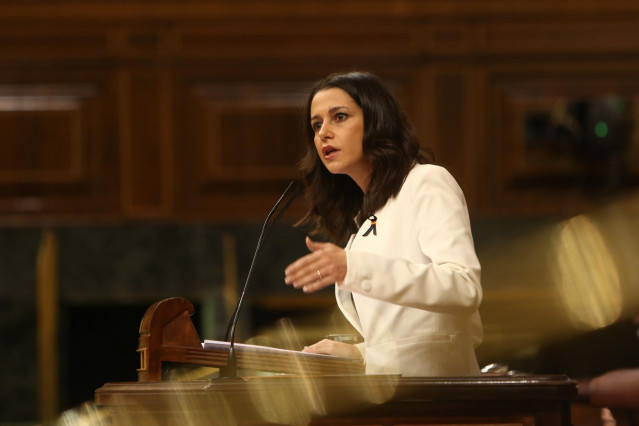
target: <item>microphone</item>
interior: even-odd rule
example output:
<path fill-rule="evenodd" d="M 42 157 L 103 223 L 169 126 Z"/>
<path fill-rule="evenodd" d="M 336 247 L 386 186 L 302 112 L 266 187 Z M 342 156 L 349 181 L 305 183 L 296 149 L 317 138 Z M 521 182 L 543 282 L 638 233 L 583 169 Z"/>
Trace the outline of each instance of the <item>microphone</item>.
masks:
<path fill-rule="evenodd" d="M 275 204 L 267 216 L 262 228 L 245 282 L 239 299 L 233 314 L 230 319 L 225 336 L 225 340 L 230 342 L 227 361 L 226 378 L 235 378 L 237 375 L 237 361 L 234 347 L 235 333 L 240 313 L 255 263 L 264 242 L 267 234 L 271 227 L 277 223 L 279 219 L 302 190 L 301 185 L 293 179 L 290 183 L 279 199 Z M 278 208 L 280 208 L 276 216 L 271 220 Z"/>

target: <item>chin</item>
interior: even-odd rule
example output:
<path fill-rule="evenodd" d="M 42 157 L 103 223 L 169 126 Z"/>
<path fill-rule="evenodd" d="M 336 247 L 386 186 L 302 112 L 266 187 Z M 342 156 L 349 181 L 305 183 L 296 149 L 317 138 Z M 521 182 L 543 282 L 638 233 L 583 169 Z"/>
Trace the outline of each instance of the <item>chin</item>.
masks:
<path fill-rule="evenodd" d="M 332 174 L 336 174 L 334 175 L 342 174 L 340 175 L 347 174 L 344 171 L 338 168 L 328 168 L 328 171 Z"/>
<path fill-rule="evenodd" d="M 325 168 L 332 174 L 340 174 L 340 172 L 339 168 L 334 165 L 324 163 Z"/>

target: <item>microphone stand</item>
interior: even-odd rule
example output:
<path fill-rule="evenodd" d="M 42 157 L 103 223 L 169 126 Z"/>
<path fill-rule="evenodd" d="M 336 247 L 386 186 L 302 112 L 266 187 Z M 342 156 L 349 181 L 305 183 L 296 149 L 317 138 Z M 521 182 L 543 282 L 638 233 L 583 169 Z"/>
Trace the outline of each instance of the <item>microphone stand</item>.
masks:
<path fill-rule="evenodd" d="M 233 314 L 230 319 L 225 337 L 225 340 L 230 342 L 226 368 L 224 372 L 225 374 L 223 378 L 228 379 L 233 379 L 237 377 L 237 359 L 234 346 L 236 329 L 240 313 L 244 300 L 256 260 L 264 242 L 267 234 L 271 227 L 276 224 L 282 215 L 301 191 L 301 186 L 293 179 L 269 213 L 263 225 L 245 282 L 239 299 Z M 281 205 L 282 207 L 279 212 L 269 224 L 269 222 L 277 210 Z"/>

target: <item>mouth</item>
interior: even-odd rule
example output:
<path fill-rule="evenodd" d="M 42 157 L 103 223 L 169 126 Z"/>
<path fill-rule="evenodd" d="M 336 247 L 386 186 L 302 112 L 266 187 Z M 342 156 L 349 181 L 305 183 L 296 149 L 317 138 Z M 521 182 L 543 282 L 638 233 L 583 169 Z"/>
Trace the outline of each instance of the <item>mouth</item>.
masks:
<path fill-rule="evenodd" d="M 322 155 L 326 158 L 328 158 L 332 156 L 332 154 L 336 153 L 338 150 L 338 149 L 332 146 L 328 145 L 322 148 Z"/>

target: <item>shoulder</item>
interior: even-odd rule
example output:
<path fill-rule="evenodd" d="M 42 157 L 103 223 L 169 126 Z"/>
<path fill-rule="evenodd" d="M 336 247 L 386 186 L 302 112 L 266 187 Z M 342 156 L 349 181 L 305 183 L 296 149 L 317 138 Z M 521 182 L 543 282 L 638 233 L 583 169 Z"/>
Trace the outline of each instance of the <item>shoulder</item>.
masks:
<path fill-rule="evenodd" d="M 438 188 L 442 189 L 446 188 L 460 194 L 462 193 L 461 189 L 453 176 L 443 167 L 431 164 L 416 164 L 407 176 L 403 188 L 412 194 L 426 190 Z"/>

